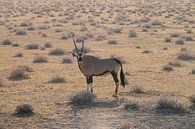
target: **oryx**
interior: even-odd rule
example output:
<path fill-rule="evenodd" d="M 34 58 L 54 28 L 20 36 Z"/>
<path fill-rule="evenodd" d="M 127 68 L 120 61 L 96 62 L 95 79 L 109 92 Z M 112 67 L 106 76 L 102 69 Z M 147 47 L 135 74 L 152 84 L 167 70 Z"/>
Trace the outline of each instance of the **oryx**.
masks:
<path fill-rule="evenodd" d="M 76 57 L 77 59 L 78 65 L 80 70 L 86 78 L 87 82 L 87 88 L 88 92 L 90 89 L 92 93 L 93 91 L 93 76 L 99 76 L 103 75 L 107 73 L 111 73 L 112 76 L 115 82 L 116 87 L 115 91 L 115 95 L 113 96 L 117 96 L 118 94 L 119 81 L 117 76 L 120 71 L 120 76 L 121 84 L 124 88 L 125 86 L 125 76 L 123 72 L 123 67 L 121 62 L 117 59 L 116 58 L 100 59 L 96 57 L 89 55 L 85 55 L 83 52 L 84 44 L 84 40 L 82 40 L 82 47 L 80 52 L 79 52 L 73 35 L 73 42 L 76 50 L 77 51 L 72 53 L 73 57 Z"/>

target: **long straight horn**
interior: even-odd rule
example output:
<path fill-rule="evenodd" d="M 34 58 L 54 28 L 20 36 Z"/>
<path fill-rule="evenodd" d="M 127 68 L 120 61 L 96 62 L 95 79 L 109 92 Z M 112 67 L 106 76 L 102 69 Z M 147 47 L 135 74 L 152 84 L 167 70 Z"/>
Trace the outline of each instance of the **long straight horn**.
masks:
<path fill-rule="evenodd" d="M 74 37 L 75 36 L 72 36 L 74 45 L 77 53 L 78 55 L 78 47 L 77 49 L 76 43 Z"/>
<path fill-rule="evenodd" d="M 84 44 L 84 40 L 83 38 L 82 45 L 81 54 L 83 54 Z"/>

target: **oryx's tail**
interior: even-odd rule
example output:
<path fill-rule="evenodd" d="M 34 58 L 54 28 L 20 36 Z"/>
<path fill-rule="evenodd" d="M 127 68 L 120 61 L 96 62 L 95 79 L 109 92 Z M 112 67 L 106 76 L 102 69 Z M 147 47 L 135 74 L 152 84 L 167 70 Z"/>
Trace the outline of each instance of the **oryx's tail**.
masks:
<path fill-rule="evenodd" d="M 120 75 L 121 84 L 124 88 L 125 86 L 125 75 L 124 75 L 122 63 L 117 59 L 116 58 L 112 58 L 119 64 L 120 64 L 121 68 Z"/>

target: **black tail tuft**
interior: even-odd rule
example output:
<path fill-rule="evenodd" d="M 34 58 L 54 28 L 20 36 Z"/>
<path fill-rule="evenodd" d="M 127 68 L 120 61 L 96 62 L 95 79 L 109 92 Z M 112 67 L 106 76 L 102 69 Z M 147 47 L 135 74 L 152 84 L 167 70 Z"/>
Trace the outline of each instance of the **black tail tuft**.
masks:
<path fill-rule="evenodd" d="M 121 84 L 124 88 L 125 86 L 125 75 L 124 75 L 122 63 L 117 59 L 115 58 L 113 58 L 116 62 L 120 64 L 121 68 L 120 75 Z"/>

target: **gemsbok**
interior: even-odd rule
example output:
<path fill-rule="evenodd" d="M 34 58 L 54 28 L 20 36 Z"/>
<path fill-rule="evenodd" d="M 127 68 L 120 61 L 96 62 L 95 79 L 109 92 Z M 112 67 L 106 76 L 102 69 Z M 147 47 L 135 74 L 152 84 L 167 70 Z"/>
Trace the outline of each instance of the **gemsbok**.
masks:
<path fill-rule="evenodd" d="M 73 51 L 72 55 L 77 58 L 78 65 L 80 70 L 86 78 L 87 82 L 87 88 L 88 92 L 90 89 L 92 93 L 93 91 L 93 76 L 99 76 L 103 75 L 107 73 L 111 73 L 112 76 L 115 82 L 116 87 L 115 91 L 115 95 L 112 96 L 117 96 L 118 94 L 119 83 L 118 76 L 117 76 L 120 71 L 120 76 L 121 84 L 124 88 L 125 86 L 125 75 L 124 75 L 122 63 L 117 59 L 116 58 L 100 59 L 96 57 L 90 55 L 86 55 L 83 53 L 84 45 L 84 40 L 82 40 L 82 47 L 80 53 L 79 51 L 76 44 L 74 37 L 73 35 L 73 40 L 76 51 L 76 52 Z"/>

